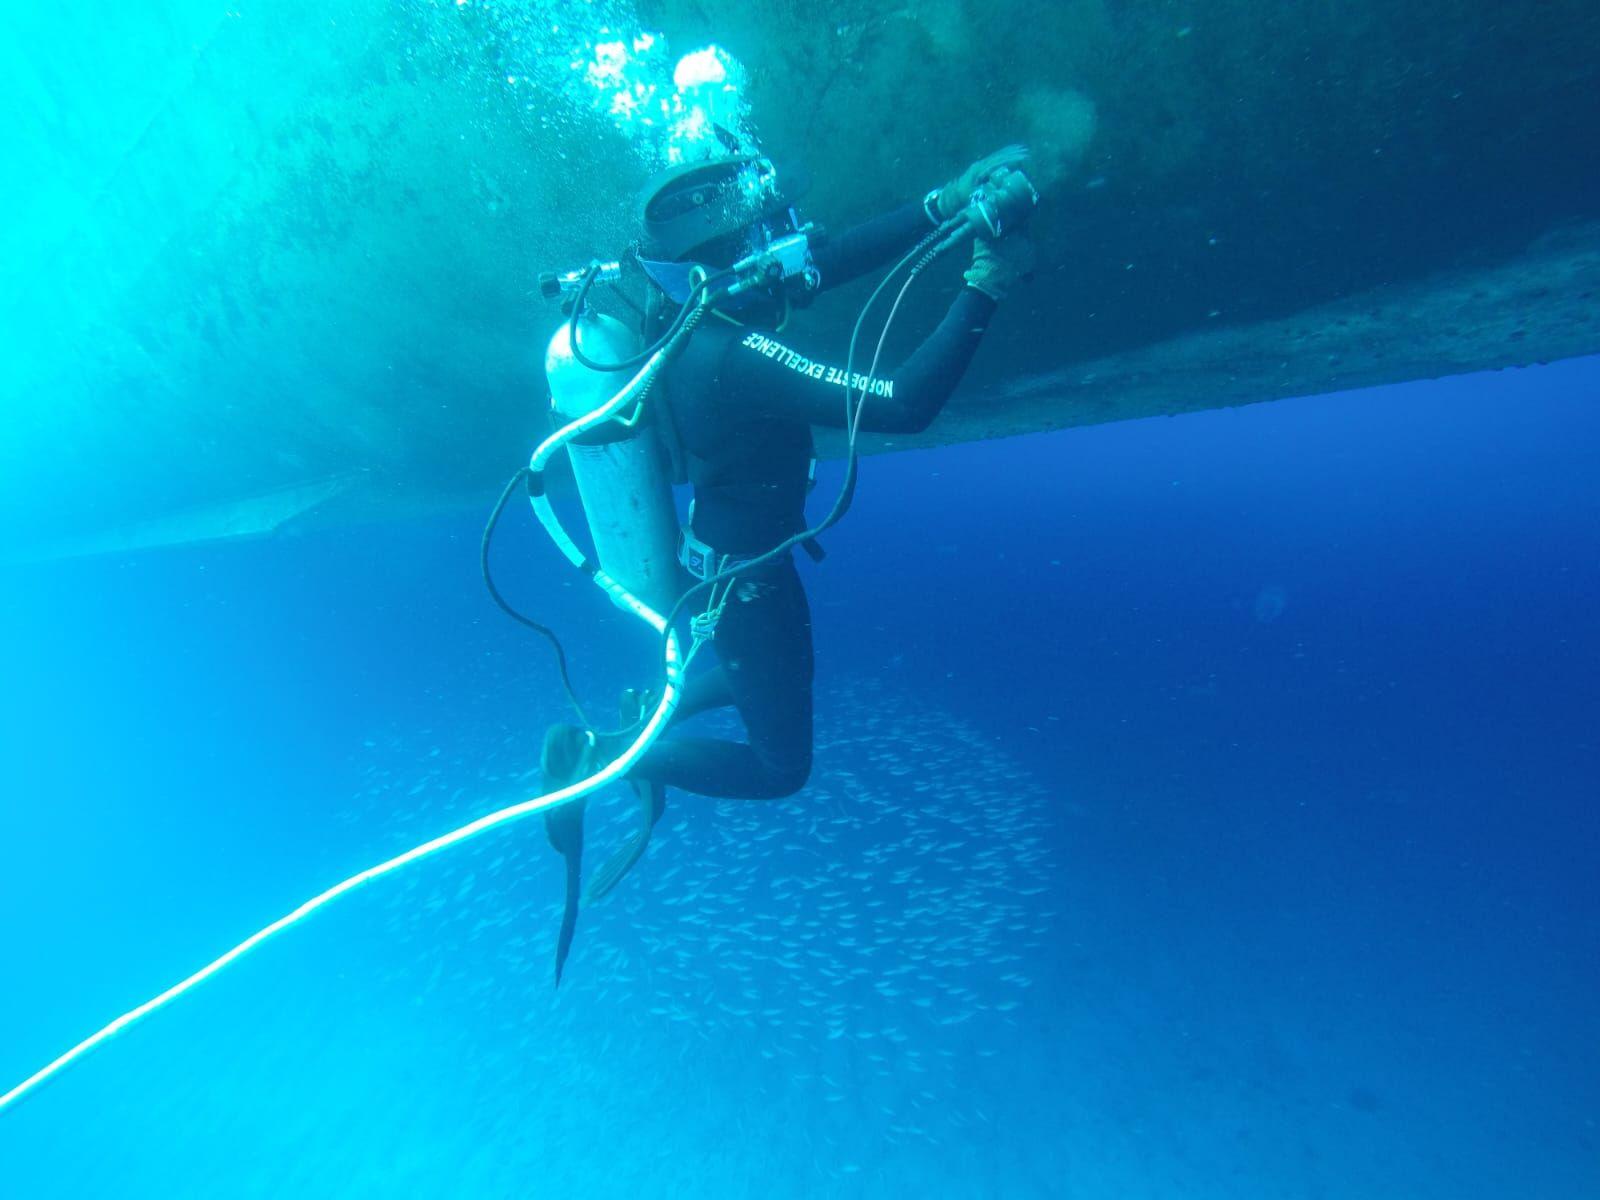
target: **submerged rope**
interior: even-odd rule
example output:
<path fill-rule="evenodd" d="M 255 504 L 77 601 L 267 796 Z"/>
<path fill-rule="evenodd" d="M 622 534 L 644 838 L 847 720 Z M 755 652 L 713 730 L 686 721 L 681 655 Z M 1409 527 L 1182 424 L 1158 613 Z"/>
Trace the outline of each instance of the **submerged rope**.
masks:
<path fill-rule="evenodd" d="M 703 641 L 695 639 L 686 658 L 681 657 L 679 637 L 662 617 L 597 568 L 591 577 L 619 606 L 648 622 L 663 639 L 666 682 L 654 714 L 623 753 L 589 776 L 551 792 L 502 808 L 340 881 L 263 928 L 157 996 L 119 1016 L 1 1095 L 0 1112 L 11 1106 L 97 1046 L 206 981 L 273 936 L 293 926 L 336 899 L 372 881 L 499 826 L 580 799 L 624 774 L 648 749 L 664 729 L 678 703 L 683 675 Z M 632 399 L 641 398 L 666 356 L 658 351 L 647 366 L 606 404 L 551 435 L 536 451 L 526 474 L 536 474 L 545 462 L 571 438 L 609 417 Z M 550 511 L 540 511 L 541 520 L 564 554 L 578 563 L 578 551 Z M 501 495 L 497 509 L 504 507 L 516 480 Z"/>
<path fill-rule="evenodd" d="M 120 1016 L 0 1096 L 0 1112 L 15 1103 L 89 1051 L 209 979 L 276 934 L 295 925 L 334 900 L 370 882 L 497 827 L 573 801 L 587 795 L 622 775 L 652 744 L 677 706 L 681 694 L 680 679 L 689 662 L 677 663 L 675 638 L 669 662 L 667 686 L 653 716 L 626 751 L 594 774 L 551 792 L 498 810 L 342 880 L 261 929 L 180 982 Z"/>

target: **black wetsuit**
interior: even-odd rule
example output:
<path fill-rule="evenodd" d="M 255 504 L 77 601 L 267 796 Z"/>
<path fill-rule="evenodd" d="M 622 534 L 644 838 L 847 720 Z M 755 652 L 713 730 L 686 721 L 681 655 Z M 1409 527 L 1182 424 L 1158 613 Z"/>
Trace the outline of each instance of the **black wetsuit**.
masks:
<path fill-rule="evenodd" d="M 847 397 L 841 356 L 815 357 L 801 340 L 712 318 L 705 320 L 660 379 L 685 456 L 694 499 L 691 533 L 721 556 L 748 558 L 760 555 L 804 528 L 813 426 L 844 427 Z M 812 749 L 812 638 L 808 604 L 791 556 L 739 576 L 715 629 L 718 668 L 691 677 L 676 719 L 715 707 L 735 706 L 745 724 L 749 743 L 679 736 L 659 741 L 630 772 L 630 776 L 714 797 L 760 799 L 784 797 L 801 789 L 810 773 Z M 932 423 L 966 369 L 996 306 L 990 296 L 963 286 L 940 325 L 898 369 L 884 373 L 865 402 L 860 428 L 868 432 L 918 432 Z M 813 254 L 825 288 L 839 285 L 908 252 L 932 227 L 921 204 L 910 204 L 831 240 Z"/>

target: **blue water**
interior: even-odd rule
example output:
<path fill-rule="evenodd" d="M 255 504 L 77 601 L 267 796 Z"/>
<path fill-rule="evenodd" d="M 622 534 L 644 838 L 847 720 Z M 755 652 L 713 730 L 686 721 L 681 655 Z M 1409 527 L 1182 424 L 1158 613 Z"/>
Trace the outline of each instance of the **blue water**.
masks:
<path fill-rule="evenodd" d="M 504 829 L 342 901 L 92 1055 L 0 1119 L 0 1195 L 22 1197 L 992 1196 L 997 1197 L 1582 1197 L 1600 1194 L 1600 814 L 1600 645 L 1599 360 L 870 459 L 854 510 L 808 578 L 819 646 L 819 758 L 813 786 L 792 803 L 742 807 L 675 795 L 655 847 L 611 903 L 586 913 L 562 992 L 548 986 L 560 876 L 536 823 Z M 477 585 L 478 515 L 11 571 L 4 578 L 3 834 L 0 838 L 0 1087 L 335 879 L 529 791 L 539 731 L 562 713 L 545 648 L 494 611 Z M 603 699 L 648 668 L 650 646 L 568 573 L 516 512 L 498 549 L 507 591 L 567 631 L 585 694 Z"/>

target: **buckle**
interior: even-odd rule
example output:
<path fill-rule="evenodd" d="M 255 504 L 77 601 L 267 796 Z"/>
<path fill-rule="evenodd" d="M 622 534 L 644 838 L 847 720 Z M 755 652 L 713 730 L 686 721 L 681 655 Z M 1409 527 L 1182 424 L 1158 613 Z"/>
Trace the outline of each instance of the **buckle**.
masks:
<path fill-rule="evenodd" d="M 687 528 L 681 531 L 679 554 L 680 564 L 696 579 L 703 580 L 715 574 L 716 555 L 712 548 L 695 538 Z"/>

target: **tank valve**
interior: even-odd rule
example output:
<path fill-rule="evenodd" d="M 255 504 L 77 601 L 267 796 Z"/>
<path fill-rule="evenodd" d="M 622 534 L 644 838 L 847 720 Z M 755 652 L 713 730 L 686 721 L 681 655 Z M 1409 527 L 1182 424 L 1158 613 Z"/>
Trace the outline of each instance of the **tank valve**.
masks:
<path fill-rule="evenodd" d="M 596 269 L 595 283 L 615 283 L 621 279 L 621 266 L 619 262 L 593 262 L 586 267 L 562 273 L 544 272 L 538 276 L 540 293 L 546 300 L 553 300 L 576 292 L 591 269 Z"/>

